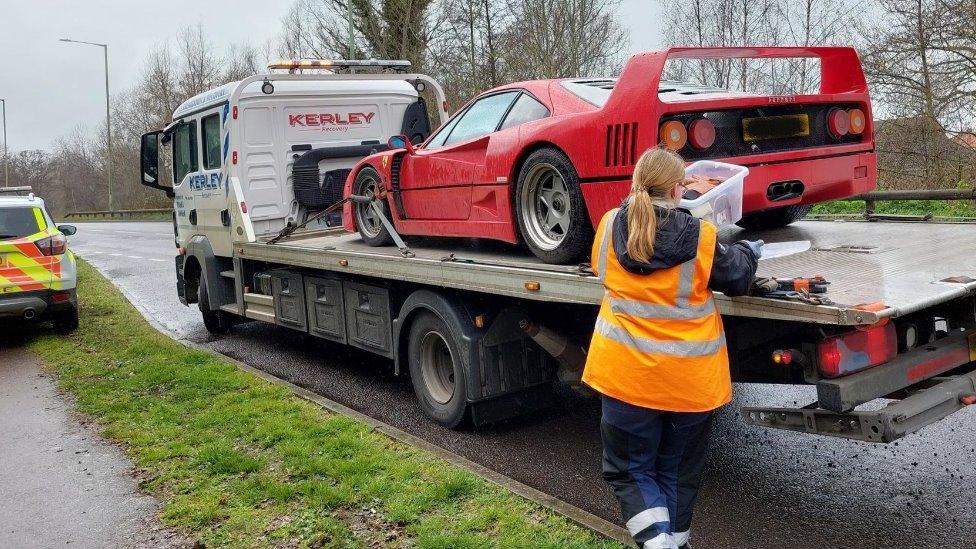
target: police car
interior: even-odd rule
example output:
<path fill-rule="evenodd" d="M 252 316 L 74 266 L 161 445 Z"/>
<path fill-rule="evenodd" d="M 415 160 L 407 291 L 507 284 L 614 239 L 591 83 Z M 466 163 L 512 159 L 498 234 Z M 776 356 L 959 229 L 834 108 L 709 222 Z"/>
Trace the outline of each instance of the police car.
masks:
<path fill-rule="evenodd" d="M 57 332 L 65 333 L 73 331 L 78 325 L 76 286 L 76 263 L 74 255 L 68 248 L 67 236 L 75 234 L 76 228 L 70 225 L 55 225 L 45 208 L 44 201 L 33 194 L 30 187 L 0 188 L 0 322 L 18 324 L 51 319 Z"/>

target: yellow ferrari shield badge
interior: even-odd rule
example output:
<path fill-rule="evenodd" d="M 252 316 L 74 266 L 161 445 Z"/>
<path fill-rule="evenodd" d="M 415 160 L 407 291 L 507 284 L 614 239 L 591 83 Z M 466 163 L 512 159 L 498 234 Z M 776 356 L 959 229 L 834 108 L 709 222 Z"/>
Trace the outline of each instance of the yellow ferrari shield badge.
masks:
<path fill-rule="evenodd" d="M 385 170 L 386 169 L 389 162 L 389 156 L 383 156 L 382 159 L 382 166 Z"/>

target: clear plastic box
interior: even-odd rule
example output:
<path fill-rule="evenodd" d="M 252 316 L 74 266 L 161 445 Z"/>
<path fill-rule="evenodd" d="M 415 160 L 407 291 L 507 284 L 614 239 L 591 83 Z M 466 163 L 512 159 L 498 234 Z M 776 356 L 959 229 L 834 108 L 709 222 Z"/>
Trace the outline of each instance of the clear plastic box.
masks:
<path fill-rule="evenodd" d="M 720 227 L 733 224 L 742 219 L 742 204 L 744 180 L 749 172 L 748 168 L 736 165 L 705 160 L 693 162 L 685 168 L 685 176 L 700 175 L 710 178 L 722 179 L 721 183 L 698 198 L 681 200 L 679 206 L 687 210 L 695 217 L 708 220 Z"/>

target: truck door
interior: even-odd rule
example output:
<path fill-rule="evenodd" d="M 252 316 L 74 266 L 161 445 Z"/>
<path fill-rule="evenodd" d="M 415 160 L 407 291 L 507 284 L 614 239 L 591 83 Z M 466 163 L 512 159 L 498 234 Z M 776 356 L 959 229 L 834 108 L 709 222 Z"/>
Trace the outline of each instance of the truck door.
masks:
<path fill-rule="evenodd" d="M 488 95 L 475 100 L 470 106 L 445 125 L 426 146 L 405 157 L 401 171 L 401 188 L 404 192 L 404 206 L 409 217 L 416 219 L 451 220 L 464 220 L 469 218 L 471 210 L 472 186 L 485 180 L 485 162 L 492 137 L 519 91 L 508 91 Z"/>
<path fill-rule="evenodd" d="M 199 168 L 199 162 L 197 142 L 197 123 L 196 119 L 190 119 L 176 126 L 171 133 L 171 142 L 173 177 L 174 207 L 177 218 L 178 230 L 182 240 L 198 232 L 199 214 L 196 209 L 196 199 L 191 183 L 191 178 Z"/>

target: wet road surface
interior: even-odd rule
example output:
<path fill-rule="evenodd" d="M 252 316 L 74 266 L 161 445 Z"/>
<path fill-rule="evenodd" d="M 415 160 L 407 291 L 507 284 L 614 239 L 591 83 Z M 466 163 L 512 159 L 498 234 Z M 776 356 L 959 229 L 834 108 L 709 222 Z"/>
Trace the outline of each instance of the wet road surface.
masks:
<path fill-rule="evenodd" d="M 896 443 L 882 446 L 745 426 L 736 412 L 743 405 L 784 406 L 804 405 L 816 399 L 811 387 L 736 385 L 736 400 L 721 412 L 714 431 L 707 475 L 698 503 L 692 538 L 698 548 L 822 548 L 829 547 L 888 548 L 971 547 L 976 535 L 976 407 L 971 407 Z M 617 505 L 600 477 L 599 405 L 568 390 L 560 390 L 555 408 L 488 428 L 455 432 L 427 422 L 415 404 L 409 380 L 392 377 L 392 362 L 289 330 L 256 322 L 235 327 L 229 334 L 213 339 L 205 330 L 195 307 L 185 308 L 176 297 L 171 224 L 136 222 L 78 224 L 78 234 L 70 239 L 73 249 L 121 287 L 142 311 L 177 334 L 276 375 L 423 438 L 609 520 L 619 521 Z"/>

